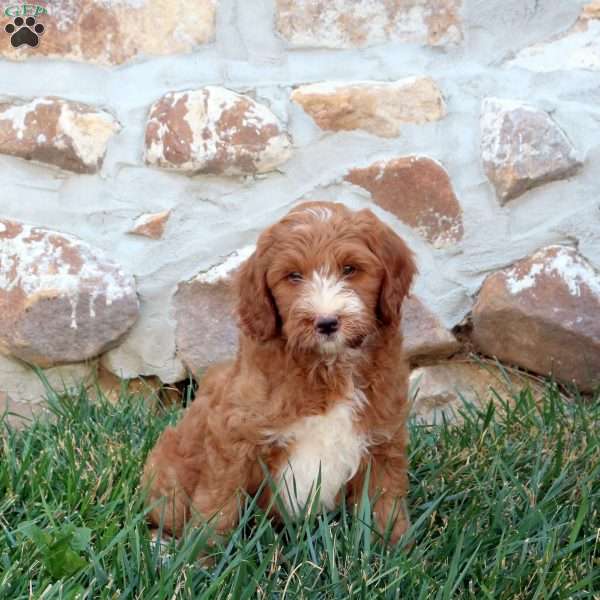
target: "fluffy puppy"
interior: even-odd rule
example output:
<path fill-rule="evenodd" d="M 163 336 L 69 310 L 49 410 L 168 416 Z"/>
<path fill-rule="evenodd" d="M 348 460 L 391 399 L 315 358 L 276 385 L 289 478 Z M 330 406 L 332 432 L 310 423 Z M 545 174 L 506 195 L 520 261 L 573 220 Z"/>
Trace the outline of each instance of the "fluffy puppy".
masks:
<path fill-rule="evenodd" d="M 412 253 L 403 241 L 368 209 L 355 212 L 338 203 L 310 202 L 301 204 L 260 236 L 255 253 L 239 268 L 236 284 L 240 332 L 239 349 L 233 362 L 213 368 L 204 379 L 197 396 L 177 426 L 166 430 L 149 456 L 142 479 L 149 491 L 150 521 L 177 536 L 188 521 L 201 522 L 210 520 L 217 533 L 226 533 L 237 524 L 240 493 L 256 494 L 264 480 L 263 464 L 278 484 L 284 505 L 291 514 L 316 497 L 312 494 L 320 473 L 320 501 L 329 510 L 337 504 L 344 484 L 352 502 L 359 499 L 367 472 L 377 528 L 382 532 L 390 524 L 392 541 L 397 541 L 410 524 L 403 500 L 407 493 L 407 368 L 403 359 L 399 329 L 402 304 L 416 271 Z M 266 485 L 259 502 L 265 507 L 269 505 L 271 490 Z"/>

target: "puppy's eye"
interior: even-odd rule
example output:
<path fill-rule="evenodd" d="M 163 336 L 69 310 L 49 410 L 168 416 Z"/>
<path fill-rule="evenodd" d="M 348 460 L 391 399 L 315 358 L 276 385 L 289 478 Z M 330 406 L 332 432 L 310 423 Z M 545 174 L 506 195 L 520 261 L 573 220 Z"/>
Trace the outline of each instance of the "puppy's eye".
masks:
<path fill-rule="evenodd" d="M 298 272 L 292 272 L 287 276 L 288 280 L 294 283 L 297 283 L 302 281 L 303 279 L 302 274 Z"/>
<path fill-rule="evenodd" d="M 342 270 L 342 274 L 345 276 L 349 276 L 355 273 L 356 272 L 356 268 L 350 265 L 345 265 Z"/>

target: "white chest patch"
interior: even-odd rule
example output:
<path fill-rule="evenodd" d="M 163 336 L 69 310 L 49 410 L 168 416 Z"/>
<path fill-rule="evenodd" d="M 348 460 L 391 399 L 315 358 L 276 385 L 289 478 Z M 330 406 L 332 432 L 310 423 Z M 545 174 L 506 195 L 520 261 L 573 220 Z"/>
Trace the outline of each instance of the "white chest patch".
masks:
<path fill-rule="evenodd" d="M 367 442 L 364 436 L 358 433 L 355 426 L 355 413 L 364 399 L 363 395 L 356 394 L 352 400 L 335 406 L 325 415 L 305 417 L 275 437 L 278 443 L 286 446 L 289 450 L 289 461 L 276 476 L 280 489 L 280 495 L 288 511 L 293 514 L 300 508 L 304 507 L 314 492 L 321 471 L 320 503 L 330 510 L 335 506 L 337 494 L 345 483 L 355 475 L 367 447 Z"/>

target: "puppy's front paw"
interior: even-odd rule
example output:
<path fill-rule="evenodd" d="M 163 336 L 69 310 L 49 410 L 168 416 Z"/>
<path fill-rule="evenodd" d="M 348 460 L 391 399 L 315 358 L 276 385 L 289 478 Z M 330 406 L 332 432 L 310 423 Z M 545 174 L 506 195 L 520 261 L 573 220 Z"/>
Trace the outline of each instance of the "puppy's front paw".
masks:
<path fill-rule="evenodd" d="M 405 498 L 391 499 L 386 498 L 378 503 L 374 512 L 374 517 L 379 530 L 382 534 L 386 534 L 391 526 L 390 541 L 392 544 L 396 544 L 407 531 L 410 527 L 411 523 Z"/>

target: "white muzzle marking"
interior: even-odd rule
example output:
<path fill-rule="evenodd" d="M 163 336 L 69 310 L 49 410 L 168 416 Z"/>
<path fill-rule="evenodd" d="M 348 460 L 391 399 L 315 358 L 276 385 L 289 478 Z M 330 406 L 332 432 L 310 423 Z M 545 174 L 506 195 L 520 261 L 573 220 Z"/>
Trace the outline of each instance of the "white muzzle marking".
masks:
<path fill-rule="evenodd" d="M 354 291 L 346 287 L 343 280 L 335 278 L 327 274 L 323 269 L 314 273 L 300 302 L 303 309 L 309 311 L 313 312 L 315 316 L 336 316 L 340 317 L 356 315 L 362 312 L 364 308 L 362 301 Z"/>

